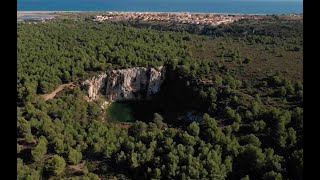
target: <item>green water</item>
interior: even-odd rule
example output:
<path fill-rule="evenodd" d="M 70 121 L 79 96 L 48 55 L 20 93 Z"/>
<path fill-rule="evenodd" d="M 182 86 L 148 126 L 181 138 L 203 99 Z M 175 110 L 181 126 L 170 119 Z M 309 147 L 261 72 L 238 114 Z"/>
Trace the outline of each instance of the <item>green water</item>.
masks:
<path fill-rule="evenodd" d="M 129 104 L 128 103 L 118 102 L 114 102 L 108 107 L 107 112 L 107 120 L 112 121 L 122 121 L 126 122 L 129 121 L 133 121 L 135 120 L 133 115 L 133 111 Z"/>
<path fill-rule="evenodd" d="M 108 121 L 118 121 L 127 122 L 139 120 L 140 121 L 149 122 L 153 119 L 154 113 L 161 113 L 158 111 L 159 107 L 154 105 L 158 104 L 151 101 L 146 101 L 140 100 L 142 101 L 133 101 L 119 102 L 115 102 L 109 105 L 108 109 L 107 107 L 106 117 Z"/>

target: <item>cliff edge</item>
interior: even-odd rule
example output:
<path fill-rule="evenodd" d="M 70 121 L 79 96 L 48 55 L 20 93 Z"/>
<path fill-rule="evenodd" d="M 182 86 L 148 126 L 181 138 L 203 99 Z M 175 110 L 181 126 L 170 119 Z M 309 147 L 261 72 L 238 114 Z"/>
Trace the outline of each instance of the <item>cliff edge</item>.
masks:
<path fill-rule="evenodd" d="M 136 67 L 132 68 L 106 71 L 83 82 L 82 87 L 86 89 L 88 93 L 86 97 L 88 101 L 92 101 L 97 99 L 99 94 L 104 95 L 109 102 L 131 100 L 135 100 L 150 99 L 152 95 L 156 94 L 159 90 L 165 78 L 165 67 L 161 66 L 157 68 Z"/>

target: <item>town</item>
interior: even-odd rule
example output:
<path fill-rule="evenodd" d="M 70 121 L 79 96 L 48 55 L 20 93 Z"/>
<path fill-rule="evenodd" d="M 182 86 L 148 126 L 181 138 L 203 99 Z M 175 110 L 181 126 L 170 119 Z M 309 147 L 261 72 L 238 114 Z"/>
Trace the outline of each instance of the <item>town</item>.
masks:
<path fill-rule="evenodd" d="M 266 15 L 254 15 L 232 14 L 227 14 L 205 13 L 200 13 L 178 12 L 105 12 L 96 16 L 91 20 L 100 22 L 108 20 L 111 21 L 122 21 L 135 20 L 154 21 L 158 21 L 173 22 L 191 24 L 214 25 L 212 26 L 223 24 L 227 24 L 242 19 L 262 19 Z"/>

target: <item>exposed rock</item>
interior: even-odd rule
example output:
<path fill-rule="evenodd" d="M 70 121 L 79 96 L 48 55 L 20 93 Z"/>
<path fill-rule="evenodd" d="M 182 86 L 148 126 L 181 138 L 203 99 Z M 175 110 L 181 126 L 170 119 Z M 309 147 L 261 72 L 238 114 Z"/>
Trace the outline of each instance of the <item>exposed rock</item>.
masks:
<path fill-rule="evenodd" d="M 103 87 L 104 87 L 106 75 L 106 73 L 95 76 L 91 78 L 93 79 L 88 80 L 83 83 L 83 85 L 87 87 L 88 93 L 88 100 L 91 101 L 97 99 L 99 92 L 99 90 Z"/>
<path fill-rule="evenodd" d="M 165 68 L 162 66 L 156 69 L 154 68 L 150 68 L 138 67 L 125 69 L 115 70 L 108 71 L 83 82 L 82 85 L 87 88 L 88 92 L 88 101 L 91 101 L 97 99 L 99 94 L 104 95 L 109 102 L 117 101 L 132 100 L 149 99 L 153 95 L 159 91 L 162 84 L 165 78 Z"/>
<path fill-rule="evenodd" d="M 107 107 L 112 103 L 105 101 L 103 103 L 102 101 L 101 108 L 103 110 L 107 109 Z"/>

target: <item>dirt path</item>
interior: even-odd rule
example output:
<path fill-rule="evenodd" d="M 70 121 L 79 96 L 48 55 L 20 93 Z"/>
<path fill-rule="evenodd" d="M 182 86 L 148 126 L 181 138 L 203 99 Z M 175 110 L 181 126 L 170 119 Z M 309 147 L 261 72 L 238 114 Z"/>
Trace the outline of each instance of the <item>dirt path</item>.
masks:
<path fill-rule="evenodd" d="M 52 92 L 48 94 L 45 94 L 41 95 L 45 100 L 46 101 L 51 99 L 55 97 L 57 93 L 64 89 L 64 88 L 72 86 L 70 87 L 74 87 L 75 86 L 73 82 L 69 83 L 60 85 Z"/>
<path fill-rule="evenodd" d="M 74 171 L 78 171 L 78 172 L 83 170 L 84 164 L 85 166 L 85 160 L 83 163 L 75 165 L 69 165 L 69 168 Z"/>

